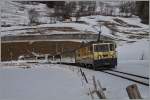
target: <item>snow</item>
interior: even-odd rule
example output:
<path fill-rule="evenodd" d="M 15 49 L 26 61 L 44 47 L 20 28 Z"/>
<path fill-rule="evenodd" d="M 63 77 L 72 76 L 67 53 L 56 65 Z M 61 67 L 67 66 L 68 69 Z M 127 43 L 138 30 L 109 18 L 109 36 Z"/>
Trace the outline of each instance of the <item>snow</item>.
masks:
<path fill-rule="evenodd" d="M 92 98 L 86 94 L 90 92 L 88 91 L 89 87 L 92 91 L 93 88 L 92 81 L 92 76 L 94 75 L 98 81 L 99 80 L 101 83 L 102 87 L 106 88 L 105 94 L 108 99 L 128 99 L 128 96 L 125 88 L 129 85 L 134 84 L 134 82 L 130 81 L 106 74 L 101 72 L 89 70 L 84 68 L 82 69 L 85 73 L 89 82 L 87 85 L 84 80 L 83 80 L 79 71 L 78 67 L 69 66 L 65 65 L 51 64 L 29 64 L 27 65 L 32 67 L 28 69 L 19 68 L 15 67 L 6 67 L 4 66 L 0 68 L 0 82 L 1 82 L 0 86 L 0 90 L 2 90 L 0 94 L 0 99 L 9 100 L 42 100 L 40 99 L 49 100 L 49 99 L 56 100 L 89 100 Z M 149 88 L 146 86 L 141 85 L 136 83 L 143 98 L 148 98 L 149 94 Z M 99 97 L 94 96 L 95 100 Z"/>
<path fill-rule="evenodd" d="M 123 60 L 142 60 L 143 57 L 143 60 L 148 60 L 149 58 L 149 49 L 150 45 L 149 44 L 150 42 L 148 40 L 144 39 L 142 40 L 138 40 L 137 42 L 131 43 L 127 43 L 121 46 L 118 46 L 117 50 L 118 52 L 118 58 L 120 61 Z"/>
<path fill-rule="evenodd" d="M 0 99 L 15 100 L 39 100 L 43 99 L 46 100 L 52 99 L 55 100 L 78 100 L 76 99 L 83 100 L 89 100 L 89 97 L 85 94 L 80 81 L 80 78 L 79 78 L 68 70 L 62 70 L 61 65 L 59 68 L 58 65 L 50 65 L 52 66 L 46 65 L 40 65 L 36 68 L 26 69 L 15 68 L 11 68 L 7 69 L 8 68 L 0 69 L 0 82 L 1 80 L 0 90 L 2 90 L 0 94 Z M 39 66 L 43 66 L 41 67 L 39 67 Z"/>
<path fill-rule="evenodd" d="M 85 73 L 90 80 L 92 75 L 93 77 L 93 75 L 97 77 L 95 78 L 100 81 L 102 86 L 102 87 L 106 88 L 106 89 L 105 93 L 107 98 L 110 99 L 128 99 L 128 96 L 126 91 L 126 87 L 132 84 L 137 84 L 137 85 L 142 96 L 144 96 L 146 99 L 149 95 L 149 91 L 148 87 L 143 86 L 133 82 L 125 80 L 126 79 L 123 79 L 110 75 L 98 72 L 99 71 L 95 72 L 87 71 L 84 70 Z"/>
<path fill-rule="evenodd" d="M 148 77 L 149 77 L 149 60 L 131 60 L 127 61 L 122 61 L 118 62 L 118 65 L 116 70 L 130 73 L 143 76 Z"/>
<path fill-rule="evenodd" d="M 3 1 L 1 2 L 2 8 L 1 19 L 2 25 L 18 26 L 23 25 L 29 25 L 30 22 L 28 13 L 31 9 L 35 9 L 35 10 L 38 14 L 40 16 L 37 16 L 39 20 L 39 22 L 44 23 L 51 23 L 50 18 L 51 17 L 46 18 L 47 15 L 48 16 L 50 12 L 53 12 L 53 10 L 51 10 L 45 5 L 47 4 L 38 3 L 34 5 L 35 4 L 22 4 L 17 2 L 7 1 Z M 42 19 L 44 19 L 45 17 L 45 20 Z"/>
<path fill-rule="evenodd" d="M 149 50 L 150 46 L 150 42 L 148 40 L 142 39 L 144 40 L 138 40 L 137 42 L 131 43 L 126 43 L 121 45 L 117 47 L 118 59 L 118 65 L 116 70 L 123 71 L 123 72 L 127 72 L 139 75 L 146 76 L 148 77 L 149 75 L 149 58 L 150 60 L 149 56 L 150 52 Z"/>
<path fill-rule="evenodd" d="M 28 18 L 27 11 L 26 9 L 22 9 L 20 8 L 24 6 L 20 4 L 19 3 L 6 1 L 3 0 L 1 3 L 1 7 L 2 5 L 1 9 L 2 13 L 1 11 L 1 19 L 2 25 L 27 25 L 29 22 Z"/>
<path fill-rule="evenodd" d="M 143 34 L 147 34 L 149 32 L 149 28 L 148 25 L 142 24 L 140 18 L 136 17 L 127 18 L 119 17 L 108 16 L 96 15 L 90 16 L 80 17 L 79 21 L 84 22 L 82 23 L 78 23 L 74 21 L 67 22 L 62 22 L 56 21 L 56 23 L 52 23 L 50 24 L 51 21 L 50 20 L 51 18 L 50 17 L 46 17 L 45 14 L 46 14 L 50 13 L 45 11 L 47 11 L 47 7 L 41 4 L 42 8 L 38 8 L 38 5 L 35 5 L 35 9 L 37 6 L 37 9 L 35 10 L 39 11 L 39 15 L 40 14 L 38 18 L 41 23 L 40 25 L 32 26 L 17 26 L 6 27 L 2 27 L 2 36 L 13 35 L 34 35 L 34 30 L 33 31 L 33 33 L 29 34 L 28 33 L 26 34 L 29 30 L 30 29 L 48 28 L 55 27 L 68 27 L 76 30 L 82 33 L 83 32 L 90 32 L 94 34 L 98 34 L 98 31 L 102 30 L 100 31 L 102 32 L 101 35 L 102 35 L 110 37 L 114 37 L 120 39 L 129 40 L 133 40 L 128 37 L 130 35 L 125 33 L 126 32 L 130 33 L 130 34 L 135 36 L 141 33 Z M 122 21 L 127 23 L 127 25 L 132 25 L 141 26 L 139 27 L 134 27 L 120 26 L 120 23 L 117 22 L 113 19 L 117 19 L 116 18 Z M 111 24 L 115 24 L 117 25 L 113 27 L 120 32 L 113 32 L 117 34 L 117 35 L 112 34 L 113 30 L 104 24 L 106 23 L 106 22 Z M 52 34 L 62 33 L 63 35 L 63 32 L 56 31 L 55 33 L 51 32 L 48 32 L 49 35 Z M 33 5 L 27 5 L 27 7 L 31 9 L 31 8 L 29 7 Z M 47 24 L 43 24 L 47 22 L 49 23 Z M 11 18 L 9 21 L 11 22 Z M 40 13 L 44 13 L 44 16 L 43 14 Z M 72 34 L 72 32 L 69 33 Z M 100 28 L 101 25 L 101 30 Z M 4 18 L 3 20 L 5 20 Z M 146 38 L 145 36 L 144 38 Z M 23 22 L 23 19 L 22 20 Z"/>
<path fill-rule="evenodd" d="M 128 23 L 129 24 L 133 25 L 137 25 L 141 27 L 145 27 L 148 28 L 148 25 L 143 24 L 141 23 L 141 19 L 136 17 L 130 18 L 125 18 L 117 17 L 120 19 Z"/>
<path fill-rule="evenodd" d="M 102 33 L 100 34 L 110 37 L 114 37 L 111 33 L 112 31 L 106 27 L 104 26 L 101 27 Z"/>

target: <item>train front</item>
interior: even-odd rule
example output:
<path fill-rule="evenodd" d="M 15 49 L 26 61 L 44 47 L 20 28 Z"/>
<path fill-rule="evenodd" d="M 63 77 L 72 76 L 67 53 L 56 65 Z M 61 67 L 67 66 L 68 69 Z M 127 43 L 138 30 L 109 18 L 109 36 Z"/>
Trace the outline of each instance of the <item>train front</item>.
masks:
<path fill-rule="evenodd" d="M 100 67 L 104 67 L 108 68 L 108 67 L 112 68 L 116 68 L 114 67 L 117 66 L 117 59 L 116 44 L 114 43 L 96 43 L 98 44 L 93 44 L 93 49 L 94 61 L 94 65 L 96 68 Z"/>

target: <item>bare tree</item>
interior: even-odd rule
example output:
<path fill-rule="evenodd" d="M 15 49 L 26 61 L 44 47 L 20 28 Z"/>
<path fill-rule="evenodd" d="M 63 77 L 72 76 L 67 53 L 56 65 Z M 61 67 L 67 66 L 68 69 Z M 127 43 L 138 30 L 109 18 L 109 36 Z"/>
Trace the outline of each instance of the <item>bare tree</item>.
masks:
<path fill-rule="evenodd" d="M 76 2 L 72 2 L 74 1 L 67 3 L 66 3 L 63 9 L 63 17 L 64 19 L 69 18 L 71 17 L 76 8 Z"/>
<path fill-rule="evenodd" d="M 96 6 L 96 1 L 89 1 L 88 12 L 89 10 L 90 14 L 93 14 L 95 12 Z M 87 2 L 88 2 L 88 1 L 87 0 Z"/>
<path fill-rule="evenodd" d="M 122 1 L 120 7 L 119 7 L 121 12 L 125 13 L 127 17 L 132 15 L 131 14 L 131 13 L 134 14 L 135 14 L 135 8 L 136 6 L 134 1 Z M 130 15 L 127 14 L 129 14 L 130 12 Z"/>
<path fill-rule="evenodd" d="M 80 11 L 81 10 L 77 11 L 75 15 L 76 19 L 76 23 L 79 19 L 80 17 Z"/>
<path fill-rule="evenodd" d="M 38 24 L 38 15 L 39 15 L 37 11 L 33 8 L 28 11 L 28 12 L 30 23 L 30 25 L 37 24 Z"/>
<path fill-rule="evenodd" d="M 53 17 L 56 17 L 56 20 L 62 21 L 63 11 L 64 5 L 65 7 L 65 2 L 63 1 L 58 1 L 60 2 L 55 2 L 54 5 L 54 10 Z"/>
<path fill-rule="evenodd" d="M 137 15 L 143 20 L 140 22 L 147 24 L 149 24 L 149 1 L 136 1 L 136 12 L 135 10 L 136 14 Z"/>
<path fill-rule="evenodd" d="M 100 14 L 103 14 L 104 7 L 104 3 L 100 1 L 99 2 L 100 10 Z"/>
<path fill-rule="evenodd" d="M 70 2 L 62 2 L 58 4 L 55 5 L 54 12 L 54 16 L 58 18 L 58 20 L 63 20 L 67 19 L 71 17 L 76 8 L 76 2 L 72 2 L 74 1 Z"/>

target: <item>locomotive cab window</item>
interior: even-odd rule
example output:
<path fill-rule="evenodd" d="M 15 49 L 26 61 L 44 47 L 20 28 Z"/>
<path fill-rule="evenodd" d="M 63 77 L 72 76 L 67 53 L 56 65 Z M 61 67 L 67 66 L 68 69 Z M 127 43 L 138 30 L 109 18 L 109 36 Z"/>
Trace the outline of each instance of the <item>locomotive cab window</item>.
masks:
<path fill-rule="evenodd" d="M 92 52 L 93 50 L 92 46 L 89 46 L 88 48 L 88 52 Z"/>
<path fill-rule="evenodd" d="M 105 52 L 109 51 L 109 49 L 108 44 L 103 44 L 99 45 L 94 45 L 94 51 L 97 52 Z"/>
<path fill-rule="evenodd" d="M 114 44 L 110 44 L 109 47 L 110 47 L 110 51 L 114 51 L 115 47 L 115 45 Z"/>

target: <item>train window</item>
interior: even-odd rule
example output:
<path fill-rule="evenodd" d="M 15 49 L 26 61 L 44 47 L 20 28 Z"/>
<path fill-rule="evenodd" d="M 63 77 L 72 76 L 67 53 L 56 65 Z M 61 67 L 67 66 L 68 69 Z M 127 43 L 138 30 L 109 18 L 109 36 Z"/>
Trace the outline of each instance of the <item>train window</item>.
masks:
<path fill-rule="evenodd" d="M 86 46 L 83 50 L 83 55 L 86 55 L 87 53 L 87 48 Z"/>
<path fill-rule="evenodd" d="M 110 46 L 110 51 L 113 51 L 114 49 L 114 45 L 112 44 L 108 45 Z"/>
<path fill-rule="evenodd" d="M 77 54 L 79 58 L 80 56 L 81 50 L 77 51 Z"/>
<path fill-rule="evenodd" d="M 93 47 L 91 45 L 90 47 L 90 51 L 92 52 L 93 51 Z"/>
<path fill-rule="evenodd" d="M 88 47 L 88 52 L 91 52 L 91 46 Z"/>
<path fill-rule="evenodd" d="M 94 51 L 97 52 L 104 52 L 109 51 L 109 49 L 108 44 L 104 44 L 102 45 L 95 45 L 94 47 Z"/>
<path fill-rule="evenodd" d="M 78 57 L 80 57 L 80 53 L 78 53 Z"/>
<path fill-rule="evenodd" d="M 45 57 L 38 57 L 37 59 L 41 60 L 45 59 Z"/>

